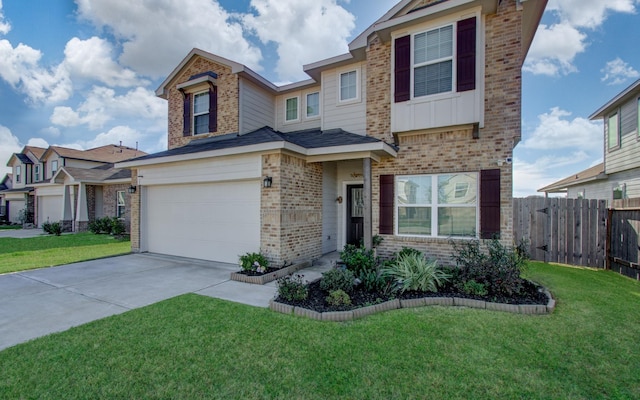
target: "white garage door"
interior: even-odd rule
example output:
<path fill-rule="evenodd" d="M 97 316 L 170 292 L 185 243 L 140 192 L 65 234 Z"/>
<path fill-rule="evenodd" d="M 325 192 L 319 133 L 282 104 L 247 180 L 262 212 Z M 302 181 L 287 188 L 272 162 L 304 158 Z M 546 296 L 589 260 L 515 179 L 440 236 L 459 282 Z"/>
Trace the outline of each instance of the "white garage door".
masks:
<path fill-rule="evenodd" d="M 258 252 L 260 247 L 260 182 L 251 181 L 247 182 L 237 182 L 160 186 L 147 186 L 147 209 L 147 242 L 149 252 L 233 263 L 237 263 L 239 255 L 249 252 Z"/>
<path fill-rule="evenodd" d="M 38 226 L 42 227 L 42 224 L 48 220 L 50 222 L 56 222 L 62 220 L 62 196 L 38 196 L 37 202 L 38 206 Z"/>
<path fill-rule="evenodd" d="M 26 202 L 23 200 L 9 200 L 9 213 L 8 212 L 9 221 L 15 223 L 20 223 L 20 214 L 22 210 L 26 207 Z"/>

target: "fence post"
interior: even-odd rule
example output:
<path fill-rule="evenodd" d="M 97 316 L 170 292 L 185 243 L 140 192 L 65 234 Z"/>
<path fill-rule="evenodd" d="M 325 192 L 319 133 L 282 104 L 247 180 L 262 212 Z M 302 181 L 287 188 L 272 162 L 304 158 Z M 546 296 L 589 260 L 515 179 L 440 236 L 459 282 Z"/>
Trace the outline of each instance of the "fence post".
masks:
<path fill-rule="evenodd" d="M 607 212 L 606 229 L 607 235 L 606 233 L 605 250 L 605 267 L 607 270 L 611 270 L 611 258 L 610 260 L 611 252 L 612 228 L 613 209 L 608 207 Z"/>

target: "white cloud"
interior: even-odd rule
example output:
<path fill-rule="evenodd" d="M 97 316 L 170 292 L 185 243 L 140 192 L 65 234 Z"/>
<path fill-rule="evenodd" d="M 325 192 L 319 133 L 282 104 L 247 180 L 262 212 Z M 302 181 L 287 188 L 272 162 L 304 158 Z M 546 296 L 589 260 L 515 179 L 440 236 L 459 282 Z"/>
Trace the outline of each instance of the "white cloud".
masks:
<path fill-rule="evenodd" d="M 609 13 L 614 12 L 631 13 L 635 13 L 635 5 L 638 0 L 609 0 L 605 1 L 601 0 L 550 0 L 547 9 L 551 11 L 555 11 L 561 19 L 566 21 L 573 26 L 594 29 L 600 26 L 604 21 Z"/>
<path fill-rule="evenodd" d="M 248 42 L 243 36 L 242 26 L 225 10 L 216 1 L 206 0 L 186 0 L 140 1 L 133 2 L 129 0 L 76 0 L 80 17 L 90 21 L 98 27 L 107 27 L 122 43 L 122 52 L 119 61 L 142 75 L 157 77 L 166 76 L 194 46 L 245 64 L 254 69 L 260 70 L 261 53 L 259 49 Z"/>
<path fill-rule="evenodd" d="M 61 134 L 61 132 L 59 128 L 50 126 L 40 130 L 40 134 L 41 133 L 50 137 L 59 137 Z"/>
<path fill-rule="evenodd" d="M 85 148 L 92 148 L 112 144 L 119 144 L 121 141 L 124 146 L 135 147 L 136 143 L 144 139 L 144 135 L 138 131 L 128 126 L 116 126 L 108 131 L 100 133 L 93 139 L 86 142 L 82 142 Z"/>
<path fill-rule="evenodd" d="M 561 23 L 549 26 L 543 24 L 539 25 L 537 32 L 522 70 L 530 72 L 537 75 L 545 75 L 556 76 L 561 74 L 565 75 L 572 72 L 576 72 L 577 68 L 572 64 L 576 55 L 585 51 L 587 35 L 579 31 L 574 27 L 565 23 Z"/>
<path fill-rule="evenodd" d="M 631 79 L 635 79 L 640 77 L 640 73 L 630 66 L 619 57 L 609 62 L 604 66 L 606 67 L 600 71 L 605 75 L 601 79 L 602 82 L 607 82 L 608 85 L 614 85 L 621 84 Z"/>
<path fill-rule="evenodd" d="M 13 135 L 10 129 L 4 126 L 0 125 L 0 180 L 7 173 L 11 173 L 11 168 L 6 166 L 6 164 L 13 153 L 21 152 L 22 146 L 19 141 L 17 137 Z"/>
<path fill-rule="evenodd" d="M 588 160 L 590 157 L 585 151 L 578 151 L 562 156 L 558 156 L 550 155 L 542 157 L 532 162 L 528 162 L 518 157 L 514 158 L 513 169 L 514 182 L 513 193 L 513 197 L 524 197 L 532 195 L 541 195 L 536 191 L 541 188 L 565 178 L 571 174 L 579 171 L 578 165 Z"/>
<path fill-rule="evenodd" d="M 43 148 L 47 148 L 49 146 L 48 142 L 45 139 L 41 138 L 30 138 L 28 142 L 27 141 L 27 146 L 31 146 Z"/>
<path fill-rule="evenodd" d="M 110 86 L 128 87 L 147 83 L 139 80 L 136 76 L 135 72 L 129 69 L 124 69 L 115 62 L 112 57 L 113 50 L 112 46 L 108 41 L 94 36 L 86 40 L 82 40 L 75 37 L 68 41 L 64 51 L 65 55 L 65 59 L 64 64 L 72 76 L 87 79 L 95 80 Z"/>
<path fill-rule="evenodd" d="M 571 120 L 567 118 L 572 114 L 557 107 L 553 107 L 548 114 L 547 112 L 538 116 L 539 124 L 534 131 L 522 144 L 522 148 L 541 150 L 552 150 L 566 148 L 575 148 L 585 150 L 598 150 L 602 148 L 603 144 L 603 130 L 601 122 L 592 122 L 584 118 L 578 117 Z"/>
<path fill-rule="evenodd" d="M 11 30 L 11 26 L 9 22 L 5 21 L 4 16 L 2 10 L 2 0 L 0 0 L 0 34 L 4 34 L 5 35 Z"/>
<path fill-rule="evenodd" d="M 71 96 L 72 86 L 67 71 L 61 66 L 48 70 L 39 65 L 42 56 L 41 52 L 21 43 L 14 48 L 8 40 L 0 40 L 0 77 L 16 89 L 27 95 L 32 102 L 54 102 L 66 100 Z"/>
<path fill-rule="evenodd" d="M 140 87 L 131 90 L 122 95 L 117 95 L 114 89 L 102 87 L 94 87 L 85 100 L 76 110 L 66 106 L 55 107 L 50 120 L 53 124 L 66 127 L 73 127 L 85 124 L 92 130 L 101 128 L 108 122 L 115 119 L 130 118 L 147 121 L 149 125 L 156 126 L 161 125 L 164 129 L 166 125 L 167 107 L 166 101 L 156 97 L 154 92 Z"/>
<path fill-rule="evenodd" d="M 263 43 L 276 42 L 278 55 L 277 71 L 281 80 L 297 80 L 307 77 L 301 69 L 304 64 L 348 52 L 347 39 L 355 26 L 355 17 L 346 10 L 337 4 L 335 0 L 252 0 L 251 5 L 257 14 L 244 15 L 243 20 L 246 26 L 256 33 Z"/>

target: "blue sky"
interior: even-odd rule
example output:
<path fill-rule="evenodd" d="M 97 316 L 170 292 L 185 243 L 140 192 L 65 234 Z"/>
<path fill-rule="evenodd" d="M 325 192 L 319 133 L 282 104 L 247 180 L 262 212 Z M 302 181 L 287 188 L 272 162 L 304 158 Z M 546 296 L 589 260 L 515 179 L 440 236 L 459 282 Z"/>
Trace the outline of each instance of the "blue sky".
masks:
<path fill-rule="evenodd" d="M 396 0 L 164 0 L 152 2 L 124 0 L 0 0 L 0 160 L 4 160 L 27 144 L 45 147 L 51 145 L 87 148 L 118 142 L 150 152 L 163 150 L 166 146 L 166 102 L 155 97 L 154 92 L 164 78 L 194 46 L 245 64 L 275 83 L 306 79 L 301 65 L 346 52 L 348 43 L 395 4 Z M 640 36 L 640 0 L 550 0 L 523 71 L 523 118 L 522 140 L 514 152 L 514 195 L 518 197 L 535 194 L 538 188 L 600 162 L 603 156 L 601 123 L 587 120 L 590 114 L 640 77 L 640 54 L 637 50 L 637 41 Z M 9 171 L 1 162 L 0 175 Z"/>

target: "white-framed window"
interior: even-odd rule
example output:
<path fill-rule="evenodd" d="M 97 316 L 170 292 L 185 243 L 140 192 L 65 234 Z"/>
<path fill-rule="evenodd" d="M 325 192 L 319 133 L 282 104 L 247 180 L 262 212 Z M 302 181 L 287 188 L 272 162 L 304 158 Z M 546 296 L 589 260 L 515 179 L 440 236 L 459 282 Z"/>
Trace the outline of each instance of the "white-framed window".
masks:
<path fill-rule="evenodd" d="M 637 134 L 639 138 L 640 136 L 640 98 L 638 98 L 637 101 Z"/>
<path fill-rule="evenodd" d="M 314 92 L 306 94 L 306 118 L 312 118 L 320 116 L 320 92 Z"/>
<path fill-rule="evenodd" d="M 58 160 L 53 160 L 51 163 L 51 174 L 52 178 L 53 176 L 56 172 L 58 168 Z"/>
<path fill-rule="evenodd" d="M 359 97 L 359 83 L 358 70 L 356 69 L 354 70 L 347 71 L 339 74 L 339 101 L 344 102 L 357 100 Z"/>
<path fill-rule="evenodd" d="M 210 105 L 209 93 L 207 90 L 206 92 L 198 93 L 194 95 L 193 108 L 193 129 L 194 135 L 203 134 L 209 133 L 209 103 Z"/>
<path fill-rule="evenodd" d="M 17 183 L 20 183 L 21 181 L 21 166 L 19 165 L 15 167 L 15 179 Z"/>
<path fill-rule="evenodd" d="M 287 98 L 285 100 L 285 122 L 293 122 L 299 120 L 299 96 Z"/>
<path fill-rule="evenodd" d="M 395 205 L 396 219 L 396 234 L 408 236 L 443 237 L 477 237 L 479 219 L 478 204 L 478 173 L 453 173 L 453 174 L 396 176 Z"/>
<path fill-rule="evenodd" d="M 36 182 L 40 181 L 40 165 L 35 165 L 34 168 L 34 174 L 35 180 Z"/>
<path fill-rule="evenodd" d="M 454 85 L 453 79 L 454 61 L 454 28 L 452 24 L 414 34 L 412 38 L 413 42 L 413 97 L 419 97 L 441 93 L 452 92 Z"/>
<path fill-rule="evenodd" d="M 620 147 L 620 131 L 619 116 L 619 112 L 616 112 L 608 117 L 607 122 L 607 133 L 608 149 L 614 149 Z"/>
<path fill-rule="evenodd" d="M 125 193 L 125 191 L 117 191 L 116 194 L 116 217 L 119 218 L 124 218 L 126 210 Z"/>

